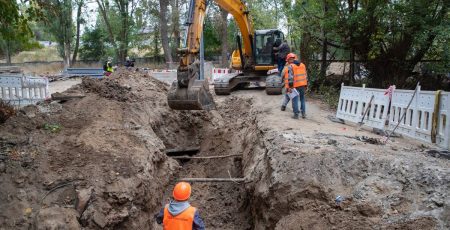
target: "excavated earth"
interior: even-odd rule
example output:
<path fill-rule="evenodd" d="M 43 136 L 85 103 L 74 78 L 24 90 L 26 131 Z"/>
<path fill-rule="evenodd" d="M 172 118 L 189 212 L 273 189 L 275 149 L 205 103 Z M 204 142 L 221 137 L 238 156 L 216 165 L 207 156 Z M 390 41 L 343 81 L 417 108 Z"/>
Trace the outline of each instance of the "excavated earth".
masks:
<path fill-rule="evenodd" d="M 378 145 L 379 137 L 364 130 L 359 131 L 351 126 L 329 122 L 326 117 L 332 113 L 317 101 L 308 101 L 308 119 L 295 121 L 290 119 L 291 111 L 279 112 L 279 97 L 266 95 L 259 91 L 243 91 L 224 97 L 216 97 L 217 111 L 175 111 L 168 108 L 166 100 L 168 86 L 145 73 L 120 70 L 107 79 L 97 80 L 87 79 L 68 90 L 86 97 L 45 103 L 24 108 L 0 127 L 0 229 L 161 229 L 152 218 L 168 200 L 173 186 L 179 178 L 245 178 L 245 182 L 193 182 L 192 205 L 198 207 L 208 229 L 450 229 L 450 162 L 430 146 L 396 137 L 386 145 Z M 176 160 L 166 155 L 167 149 L 200 148 L 194 156 L 242 155 L 217 159 Z"/>

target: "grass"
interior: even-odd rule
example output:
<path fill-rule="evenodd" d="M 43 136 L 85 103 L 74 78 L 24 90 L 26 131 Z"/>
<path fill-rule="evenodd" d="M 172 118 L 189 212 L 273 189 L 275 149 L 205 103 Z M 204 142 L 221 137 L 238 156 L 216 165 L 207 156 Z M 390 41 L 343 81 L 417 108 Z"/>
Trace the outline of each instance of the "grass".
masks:
<path fill-rule="evenodd" d="M 329 86 L 321 85 L 318 91 L 318 94 L 322 95 L 322 101 L 328 105 L 331 109 L 336 109 L 338 105 L 340 94 L 340 90 L 332 86 Z"/>
<path fill-rule="evenodd" d="M 44 125 L 44 129 L 51 132 L 52 133 L 57 133 L 61 131 L 62 130 L 62 126 L 59 124 L 51 124 L 47 123 Z"/>
<path fill-rule="evenodd" d="M 38 61 L 50 62 L 51 61 L 62 61 L 62 58 L 60 57 L 56 46 L 52 46 L 50 47 L 46 47 L 29 51 L 23 51 L 17 54 L 12 57 L 12 62 L 15 63 L 31 62 Z"/>

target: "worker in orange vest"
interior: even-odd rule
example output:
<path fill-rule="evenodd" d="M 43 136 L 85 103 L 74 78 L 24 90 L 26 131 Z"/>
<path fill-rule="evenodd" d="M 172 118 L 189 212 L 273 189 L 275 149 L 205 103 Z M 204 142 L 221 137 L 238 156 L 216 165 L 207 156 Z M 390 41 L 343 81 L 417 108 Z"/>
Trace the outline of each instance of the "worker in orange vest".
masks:
<path fill-rule="evenodd" d="M 191 193 L 191 185 L 186 182 L 180 182 L 175 185 L 173 192 L 173 196 L 174 200 L 170 201 L 155 217 L 158 224 L 162 224 L 164 230 L 204 230 L 205 228 L 203 221 L 200 217 L 197 208 L 191 206 L 188 201 L 190 197 Z"/>
<path fill-rule="evenodd" d="M 292 105 L 294 114 L 293 118 L 298 120 L 300 112 L 298 106 L 299 98 L 301 103 L 301 108 L 302 118 L 306 118 L 305 93 L 308 82 L 307 81 L 307 77 L 306 66 L 298 61 L 296 54 L 290 53 L 286 56 L 287 66 L 284 71 L 284 80 L 286 91 L 283 102 L 281 108 L 282 111 L 285 111 L 287 105 L 290 99 L 289 94 L 293 92 L 294 88 L 299 94 L 292 99 Z"/>

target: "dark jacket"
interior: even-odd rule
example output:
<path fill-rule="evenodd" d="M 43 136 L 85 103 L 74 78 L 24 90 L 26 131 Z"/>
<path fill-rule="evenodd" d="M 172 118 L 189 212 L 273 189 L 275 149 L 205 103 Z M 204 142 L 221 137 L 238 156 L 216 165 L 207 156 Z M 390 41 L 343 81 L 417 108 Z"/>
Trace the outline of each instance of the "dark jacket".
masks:
<path fill-rule="evenodd" d="M 290 53 L 290 49 L 289 45 L 285 42 L 284 42 L 278 47 L 277 51 L 278 49 L 278 58 L 280 58 L 285 59 L 288 53 Z"/>

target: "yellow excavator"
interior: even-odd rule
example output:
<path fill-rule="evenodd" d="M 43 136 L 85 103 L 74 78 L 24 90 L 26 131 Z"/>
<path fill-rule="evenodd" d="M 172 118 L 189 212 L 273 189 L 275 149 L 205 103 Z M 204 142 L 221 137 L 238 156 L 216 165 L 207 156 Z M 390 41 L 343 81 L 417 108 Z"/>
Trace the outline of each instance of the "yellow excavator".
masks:
<path fill-rule="evenodd" d="M 214 80 L 214 90 L 217 95 L 228 95 L 234 88 L 254 82 L 261 86 L 265 85 L 267 94 L 281 94 L 282 84 L 277 71 L 271 71 L 276 68 L 273 47 L 279 45 L 284 39 L 284 35 L 279 29 L 261 30 L 254 30 L 249 10 L 243 0 L 212 0 L 220 7 L 225 10 L 233 16 L 240 30 L 241 36 L 237 36 L 237 49 L 232 53 L 231 60 L 231 66 L 235 71 Z M 203 32 L 203 26 L 207 8 L 208 0 L 191 0 L 186 25 L 188 27 L 187 31 L 185 47 L 177 51 L 181 54 L 180 64 L 177 70 L 177 80 L 173 82 L 168 95 L 168 103 L 170 108 L 177 110 L 210 110 L 216 107 L 209 89 L 208 81 L 204 78 L 203 69 L 203 40 L 202 36 Z"/>

